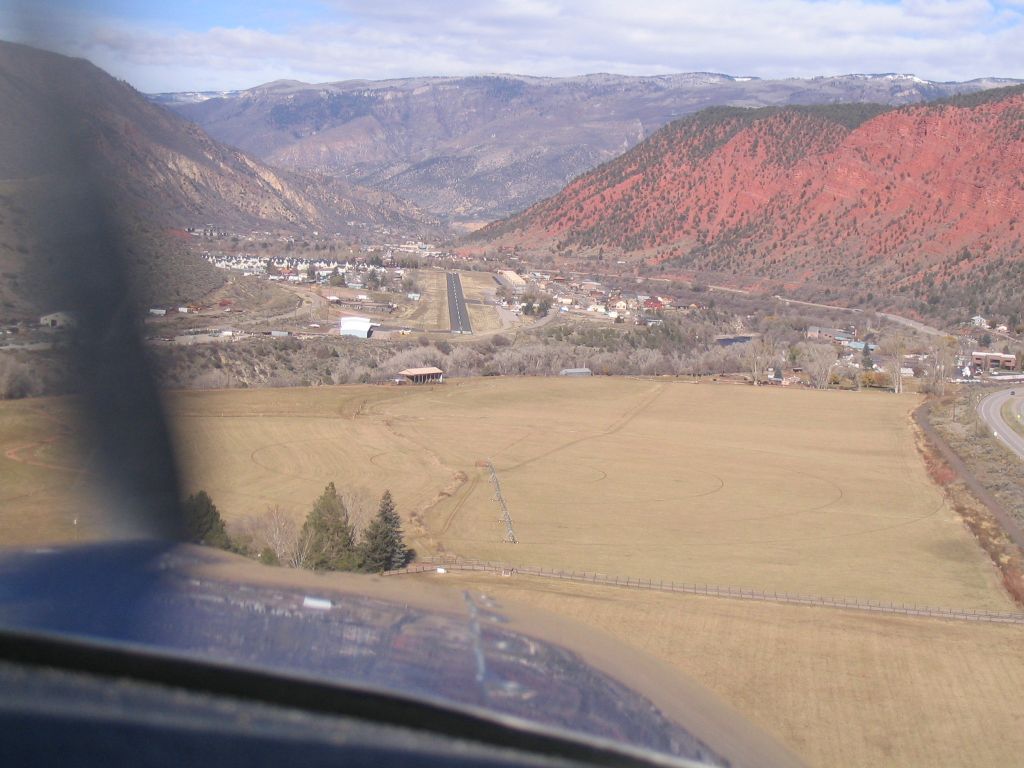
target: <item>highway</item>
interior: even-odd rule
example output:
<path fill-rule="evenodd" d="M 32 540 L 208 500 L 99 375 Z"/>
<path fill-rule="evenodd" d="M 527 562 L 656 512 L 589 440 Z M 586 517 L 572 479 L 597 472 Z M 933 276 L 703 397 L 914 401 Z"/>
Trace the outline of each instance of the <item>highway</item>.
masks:
<path fill-rule="evenodd" d="M 447 296 L 450 320 L 450 328 L 452 333 L 468 334 L 472 333 L 472 329 L 469 314 L 467 309 L 460 278 L 457 272 L 447 272 Z"/>
<path fill-rule="evenodd" d="M 1024 383 L 1020 388 L 1001 390 L 990 395 L 981 400 L 977 407 L 978 415 L 1003 444 L 1010 448 L 1020 459 L 1024 460 L 1024 437 L 1009 424 L 1004 421 L 1002 410 L 1004 404 L 1011 402 L 1010 409 L 1017 424 L 1024 422 L 1024 413 L 1022 413 L 1022 403 L 1024 403 Z M 1010 393 L 1020 391 L 1021 395 L 1014 396 Z"/>

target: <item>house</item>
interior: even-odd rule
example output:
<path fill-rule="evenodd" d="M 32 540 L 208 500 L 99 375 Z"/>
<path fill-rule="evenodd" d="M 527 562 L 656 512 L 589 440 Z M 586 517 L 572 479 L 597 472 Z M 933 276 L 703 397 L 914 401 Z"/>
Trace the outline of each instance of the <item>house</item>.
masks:
<path fill-rule="evenodd" d="M 975 327 L 982 328 L 988 328 L 988 321 L 983 316 L 979 315 L 974 315 L 970 320 L 971 324 Z"/>
<path fill-rule="evenodd" d="M 76 319 L 71 313 L 64 311 L 59 311 L 41 316 L 39 322 L 40 326 L 57 329 L 62 329 L 74 327 L 76 323 Z"/>
<path fill-rule="evenodd" d="M 757 334 L 737 334 L 733 335 L 721 334 L 714 337 L 714 341 L 717 346 L 726 347 L 738 344 L 749 343 Z"/>
<path fill-rule="evenodd" d="M 806 337 L 812 339 L 819 339 L 833 343 L 839 343 L 851 341 L 853 337 L 851 333 L 842 329 L 830 328 L 826 328 L 815 326 L 810 326 L 806 333 Z"/>
<path fill-rule="evenodd" d="M 855 351 L 863 352 L 866 346 L 869 353 L 874 352 L 878 349 L 877 345 L 868 343 L 863 341 L 851 341 L 843 341 L 842 346 Z"/>
<path fill-rule="evenodd" d="M 587 368 L 568 368 L 560 370 L 559 376 L 576 377 L 587 377 L 593 375 L 591 369 Z"/>

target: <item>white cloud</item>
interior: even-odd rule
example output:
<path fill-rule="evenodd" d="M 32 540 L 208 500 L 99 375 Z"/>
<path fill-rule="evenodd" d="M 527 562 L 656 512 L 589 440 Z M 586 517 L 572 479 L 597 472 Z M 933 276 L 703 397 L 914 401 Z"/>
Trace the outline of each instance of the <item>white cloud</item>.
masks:
<path fill-rule="evenodd" d="M 661 0 L 504 0 L 479 5 L 454 2 L 353 2 L 336 0 L 324 3 L 324 21 L 313 26 L 284 29 L 216 28 L 200 31 L 84 16 L 48 29 L 47 46 L 86 57 L 144 90 L 164 90 L 245 87 L 281 77 L 314 81 L 493 72 L 562 75 L 604 71 L 638 75 L 701 70 L 767 77 L 804 76 L 853 72 L 910 72 L 931 79 L 965 79 L 987 75 L 1024 77 L 1024 3 L 982 0 L 905 0 L 891 3 L 868 0 L 718 0 L 714 3 Z"/>

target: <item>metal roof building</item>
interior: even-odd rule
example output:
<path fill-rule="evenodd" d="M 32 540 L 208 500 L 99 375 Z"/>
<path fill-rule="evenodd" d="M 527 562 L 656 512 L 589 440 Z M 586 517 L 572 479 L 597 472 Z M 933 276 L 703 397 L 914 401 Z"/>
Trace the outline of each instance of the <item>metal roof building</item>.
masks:
<path fill-rule="evenodd" d="M 559 374 L 560 376 L 579 377 L 593 376 L 591 369 L 587 368 L 567 368 L 561 370 Z"/>
<path fill-rule="evenodd" d="M 398 375 L 404 377 L 411 383 L 439 383 L 443 382 L 443 371 L 435 367 L 424 367 L 420 368 L 411 368 L 400 371 Z"/>
<path fill-rule="evenodd" d="M 359 338 L 371 338 L 374 327 L 379 327 L 380 323 L 373 323 L 369 318 L 359 317 L 343 317 L 340 322 L 340 334 L 343 336 L 351 336 Z"/>

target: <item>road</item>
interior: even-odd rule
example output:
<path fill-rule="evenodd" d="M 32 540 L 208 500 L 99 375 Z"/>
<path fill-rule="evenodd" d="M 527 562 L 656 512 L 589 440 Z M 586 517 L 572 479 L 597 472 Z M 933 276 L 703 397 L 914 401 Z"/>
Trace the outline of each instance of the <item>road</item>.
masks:
<path fill-rule="evenodd" d="M 878 316 L 900 324 L 927 335 L 940 336 L 948 336 L 946 332 L 915 320 L 890 313 L 876 312 Z M 852 308 L 790 299 L 776 294 L 773 298 L 787 305 L 799 305 L 859 313 L 863 311 L 859 308 Z"/>
<path fill-rule="evenodd" d="M 457 272 L 447 272 L 447 294 L 451 333 L 472 334 L 472 329 L 469 314 L 467 309 L 460 278 Z"/>
<path fill-rule="evenodd" d="M 1013 426 L 1007 423 L 1004 419 L 1002 411 L 1003 405 L 1010 401 L 1012 411 L 1018 422 L 1024 418 L 1022 411 L 1022 405 L 1024 394 L 1024 384 L 1020 390 L 1022 395 L 1018 396 L 1012 395 L 1017 389 L 1008 389 L 993 393 L 981 400 L 977 407 L 977 411 L 979 416 L 1002 443 L 1024 460 L 1024 436 L 1014 430 Z"/>

